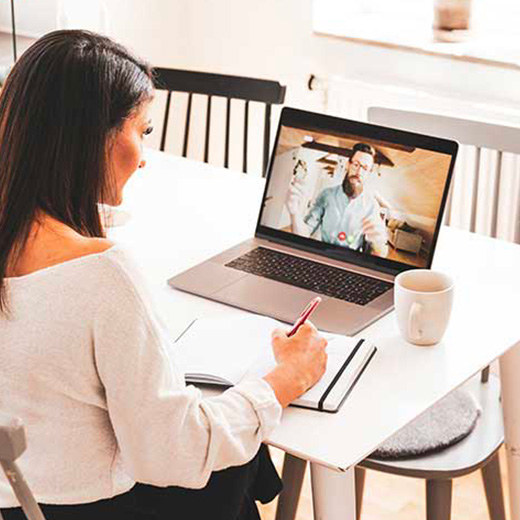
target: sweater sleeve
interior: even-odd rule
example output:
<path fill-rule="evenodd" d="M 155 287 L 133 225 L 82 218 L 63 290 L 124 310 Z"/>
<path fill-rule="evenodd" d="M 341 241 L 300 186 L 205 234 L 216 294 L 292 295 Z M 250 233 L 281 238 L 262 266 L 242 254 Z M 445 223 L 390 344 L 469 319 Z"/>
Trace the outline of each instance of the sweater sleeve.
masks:
<path fill-rule="evenodd" d="M 114 271 L 110 279 L 110 293 L 99 302 L 93 327 L 94 356 L 98 374 L 105 391 L 107 407 L 126 470 L 137 481 L 158 486 L 174 485 L 191 488 L 203 488 L 212 472 L 248 462 L 256 453 L 261 443 L 280 421 L 281 408 L 270 385 L 265 380 L 258 378 L 245 380 L 218 396 L 204 399 L 198 388 L 184 385 L 184 377 L 168 354 L 166 347 L 169 340 L 151 308 L 146 294 L 139 285 L 134 283 L 127 271 L 114 264 Z"/>

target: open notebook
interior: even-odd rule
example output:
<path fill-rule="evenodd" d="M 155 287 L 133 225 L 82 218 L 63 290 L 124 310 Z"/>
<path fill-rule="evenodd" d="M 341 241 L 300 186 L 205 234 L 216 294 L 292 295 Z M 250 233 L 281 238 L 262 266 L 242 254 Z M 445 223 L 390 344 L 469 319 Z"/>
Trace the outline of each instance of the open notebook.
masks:
<path fill-rule="evenodd" d="M 271 346 L 271 333 L 274 328 L 288 329 L 287 325 L 270 318 L 256 315 L 242 316 L 198 319 L 192 322 L 176 340 L 175 349 L 176 360 L 184 371 L 187 382 L 233 386 L 246 377 L 253 375 L 262 376 L 267 374 L 276 364 Z M 323 334 L 328 340 L 327 352 L 328 356 L 327 370 L 321 380 L 292 404 L 298 406 L 336 413 L 376 352 L 376 347 L 367 341 L 339 335 Z"/>

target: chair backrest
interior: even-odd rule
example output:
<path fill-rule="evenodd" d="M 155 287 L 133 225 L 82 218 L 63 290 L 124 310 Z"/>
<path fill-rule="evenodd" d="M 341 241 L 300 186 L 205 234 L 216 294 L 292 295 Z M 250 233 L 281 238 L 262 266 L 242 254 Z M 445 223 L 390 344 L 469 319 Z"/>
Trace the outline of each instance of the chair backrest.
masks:
<path fill-rule="evenodd" d="M 476 147 L 477 157 L 473 181 L 473 199 L 471 205 L 471 214 L 470 231 L 475 231 L 475 225 L 478 203 L 478 188 L 480 172 L 480 156 L 483 149 L 492 149 L 498 151 L 495 166 L 496 180 L 493 198 L 491 236 L 496 237 L 498 216 L 502 153 L 520 154 L 520 128 L 511 127 L 433 114 L 405 111 L 371 106 L 368 110 L 368 120 L 373 123 L 419 133 L 455 140 L 462 144 Z M 487 383 L 489 379 L 490 366 L 481 370 L 481 383 Z M 451 211 L 452 196 L 448 198 L 447 212 Z M 516 237 L 520 237 L 520 224 L 516 222 Z"/>
<path fill-rule="evenodd" d="M 249 102 L 259 102 L 265 104 L 265 111 L 263 135 L 263 152 L 262 175 L 265 176 L 269 155 L 271 124 L 271 109 L 272 105 L 284 104 L 286 87 L 275 81 L 220 74 L 162 68 L 154 68 L 154 82 L 156 89 L 167 91 L 166 105 L 160 147 L 163 152 L 165 147 L 170 109 L 172 92 L 188 93 L 188 101 L 186 117 L 184 125 L 184 138 L 182 152 L 183 157 L 187 156 L 188 144 L 190 133 L 190 124 L 193 93 L 207 96 L 207 101 L 203 161 L 208 163 L 211 121 L 211 104 L 213 96 L 226 98 L 224 167 L 229 167 L 230 141 L 231 99 L 245 100 L 243 138 L 242 169 L 245 173 L 248 168 Z"/>
<path fill-rule="evenodd" d="M 26 439 L 23 425 L 20 419 L 0 412 L 0 464 L 28 520 L 45 520 L 42 512 L 15 461 L 26 449 Z"/>
<path fill-rule="evenodd" d="M 373 123 L 458 141 L 461 145 L 467 145 L 475 148 L 476 152 L 473 164 L 471 211 L 469 222 L 469 231 L 476 232 L 477 213 L 479 206 L 479 184 L 485 180 L 481 178 L 482 165 L 491 170 L 494 176 L 493 194 L 490 200 L 491 206 L 491 220 L 488 235 L 496 238 L 499 210 L 501 181 L 503 173 L 503 154 L 511 154 L 520 155 L 520 128 L 426 113 L 421 113 L 378 107 L 370 107 L 368 111 L 368 120 Z M 514 229 L 509 239 L 516 242 L 520 242 L 520 218 L 513 223 Z M 453 181 L 446 208 L 446 223 L 450 223 L 450 215 L 452 210 L 453 192 Z M 489 150 L 497 151 L 491 166 L 484 159 L 484 153 Z"/>

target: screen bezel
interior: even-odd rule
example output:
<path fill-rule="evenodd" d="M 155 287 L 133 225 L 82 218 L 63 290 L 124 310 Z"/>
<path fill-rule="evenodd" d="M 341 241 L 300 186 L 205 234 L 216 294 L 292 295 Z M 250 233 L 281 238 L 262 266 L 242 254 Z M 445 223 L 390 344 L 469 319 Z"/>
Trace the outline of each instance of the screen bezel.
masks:
<path fill-rule="evenodd" d="M 292 108 L 283 107 L 267 171 L 265 187 L 255 233 L 256 237 L 327 257 L 339 261 L 374 269 L 395 275 L 406 270 L 431 267 L 448 195 L 458 149 L 458 143 L 451 140 L 360 122 Z M 451 158 L 438 216 L 426 265 L 421 267 L 362 253 L 337 245 L 323 243 L 317 240 L 274 229 L 261 224 L 269 184 L 273 170 L 274 160 L 281 131 L 283 126 L 341 136 L 353 136 L 398 144 L 402 144 L 449 155 Z"/>

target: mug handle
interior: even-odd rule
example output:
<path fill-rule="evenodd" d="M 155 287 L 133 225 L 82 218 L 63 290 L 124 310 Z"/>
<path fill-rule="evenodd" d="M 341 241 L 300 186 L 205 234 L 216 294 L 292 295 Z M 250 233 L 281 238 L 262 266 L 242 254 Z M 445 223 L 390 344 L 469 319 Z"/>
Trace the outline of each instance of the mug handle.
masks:
<path fill-rule="evenodd" d="M 408 323 L 408 333 L 410 338 L 412 342 L 422 339 L 423 332 L 419 325 L 421 311 L 423 306 L 419 303 L 413 302 L 411 306 L 410 311 Z"/>

